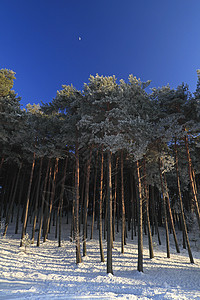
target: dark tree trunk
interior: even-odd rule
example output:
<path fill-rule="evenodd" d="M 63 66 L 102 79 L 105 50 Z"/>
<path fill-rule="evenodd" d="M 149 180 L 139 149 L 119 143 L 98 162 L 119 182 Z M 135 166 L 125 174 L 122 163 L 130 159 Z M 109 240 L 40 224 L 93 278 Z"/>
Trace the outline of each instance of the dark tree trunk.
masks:
<path fill-rule="evenodd" d="M 188 236 L 186 223 L 184 213 L 182 199 L 181 190 L 179 174 L 178 161 L 178 157 L 177 148 L 176 137 L 175 140 L 175 152 L 176 166 L 177 182 L 179 198 L 180 205 L 181 211 L 183 233 L 183 236 L 186 240 L 187 245 L 188 253 L 190 260 L 191 263 L 194 263 L 194 261 L 191 250 Z"/>
<path fill-rule="evenodd" d="M 106 261 L 104 259 L 103 245 L 102 238 L 102 208 L 103 192 L 103 166 L 104 160 L 103 153 L 103 149 L 102 147 L 101 156 L 101 163 L 100 178 L 100 182 L 99 199 L 99 242 L 100 248 L 101 262 L 102 262 Z"/>
<path fill-rule="evenodd" d="M 46 194 L 47 182 L 48 178 L 48 174 L 49 172 L 50 174 L 49 176 L 51 176 L 51 169 L 50 168 L 50 173 L 49 171 L 51 160 L 50 158 L 48 161 L 48 163 L 45 176 L 43 191 L 42 196 L 42 201 L 40 211 L 40 215 L 39 228 L 38 233 L 37 246 L 40 246 L 41 231 L 42 229 L 43 217 L 44 211 L 43 213 L 44 207 L 45 198 Z"/>
<path fill-rule="evenodd" d="M 76 247 L 76 264 L 81 263 L 82 259 L 81 261 L 80 245 L 79 228 L 79 152 L 78 145 L 76 142 L 75 155 L 76 164 L 75 175 L 75 221 L 74 227 L 75 229 Z"/>
<path fill-rule="evenodd" d="M 117 185 L 118 169 L 118 165 L 119 157 L 116 158 L 115 174 L 114 181 L 115 179 L 114 190 L 114 200 L 113 215 L 113 241 L 115 241 L 115 228 L 116 216 L 116 212 L 117 196 Z"/>
<path fill-rule="evenodd" d="M 188 170 L 190 182 L 192 192 L 194 200 L 195 206 L 195 210 L 198 223 L 200 230 L 200 213 L 198 201 L 197 195 L 195 187 L 195 179 L 192 174 L 192 163 L 189 150 L 188 139 L 187 135 L 185 135 L 185 144 L 187 157 L 188 163 Z"/>
<path fill-rule="evenodd" d="M 143 228 L 142 207 L 142 190 L 140 174 L 139 166 L 139 162 L 137 159 L 136 165 L 137 169 L 138 183 L 138 220 L 138 262 L 137 269 L 139 272 L 143 272 Z"/>
<path fill-rule="evenodd" d="M 107 153 L 108 157 L 108 161 L 107 180 L 107 215 L 108 213 L 107 219 L 108 217 L 107 226 L 107 273 L 109 273 L 113 274 L 112 263 L 112 247 L 113 243 L 112 232 L 112 190 L 111 171 L 111 153 L 109 150 Z"/>
<path fill-rule="evenodd" d="M 149 210 L 149 188 L 146 181 L 146 158 L 144 158 L 144 179 L 145 193 L 146 203 L 145 201 L 146 207 L 146 215 L 147 221 L 148 235 L 149 251 L 150 258 L 151 260 L 154 256 L 153 249 L 153 245 L 151 231 L 150 223 Z"/>
<path fill-rule="evenodd" d="M 165 187 L 167 199 L 168 209 L 171 223 L 173 235 L 175 243 L 177 253 L 180 253 L 180 249 L 179 248 L 176 234 L 174 224 L 172 213 L 171 208 L 169 197 L 167 183 L 165 174 L 164 172 L 164 177 Z"/>
<path fill-rule="evenodd" d="M 55 195 L 56 181 L 56 177 L 58 170 L 58 163 L 59 159 L 57 158 L 56 158 L 54 170 L 54 172 L 52 184 L 51 196 L 50 198 L 48 214 L 46 228 L 45 227 L 46 231 L 46 233 L 45 231 L 43 242 L 46 242 L 47 237 L 49 232 L 51 216 L 53 204 L 53 202 Z"/>
<path fill-rule="evenodd" d="M 20 171 L 21 171 L 22 164 L 20 164 L 18 172 L 16 178 L 14 190 L 11 196 L 12 196 L 11 199 L 10 204 L 9 202 L 9 207 L 7 211 L 5 226 L 3 236 L 5 236 L 7 231 L 10 220 L 11 214 L 13 207 L 15 199 L 17 189 L 20 175 Z"/>
<path fill-rule="evenodd" d="M 33 178 L 33 174 L 35 165 L 35 151 L 33 155 L 33 160 L 32 165 L 30 177 L 28 189 L 26 201 L 26 205 L 24 219 L 22 230 L 20 245 L 20 247 L 23 246 L 23 239 L 25 235 L 27 222 L 28 213 L 30 197 L 32 182 Z"/>
<path fill-rule="evenodd" d="M 97 149 L 96 158 L 95 168 L 94 181 L 93 197 L 93 205 L 92 218 L 91 233 L 91 237 L 89 238 L 93 239 L 94 222 L 95 220 L 95 210 L 96 194 L 97 173 L 98 161 L 98 151 Z"/>
<path fill-rule="evenodd" d="M 36 194 L 35 200 L 34 217 L 32 231 L 32 244 L 34 243 L 35 231 L 37 217 L 38 209 L 39 193 L 41 188 L 40 183 L 41 183 L 42 167 L 43 158 L 41 158 L 40 161 L 40 165 L 38 177 L 37 189 Z"/>
<path fill-rule="evenodd" d="M 67 156 L 66 156 L 64 168 L 63 175 L 61 182 L 61 188 L 59 202 L 59 208 L 60 206 L 59 213 L 59 229 L 58 242 L 58 246 L 61 247 L 61 224 L 62 218 L 63 204 L 63 200 L 65 185 L 66 175 L 68 159 L 68 154 L 67 152 Z"/>
<path fill-rule="evenodd" d="M 124 249 L 125 233 L 125 211 L 124 194 L 124 179 L 123 170 L 124 166 L 123 155 L 123 150 L 121 150 L 121 197 L 122 213 L 122 219 L 121 236 L 121 253 L 124 253 Z"/>
<path fill-rule="evenodd" d="M 83 256 L 86 256 L 87 254 L 86 246 L 87 232 L 87 218 L 88 212 L 89 196 L 89 192 L 90 174 L 90 167 L 91 163 L 92 149 L 90 149 L 89 158 L 88 156 L 86 171 L 86 181 L 85 192 L 84 209 L 83 227 Z"/>
<path fill-rule="evenodd" d="M 162 173 L 161 166 L 161 162 L 159 159 L 159 163 L 160 179 L 162 192 L 163 198 L 163 203 L 164 217 L 165 223 L 166 237 L 166 241 L 167 253 L 167 257 L 170 258 L 169 240 L 168 224 L 167 220 L 167 216 L 166 203 L 164 189 L 163 184 Z"/>

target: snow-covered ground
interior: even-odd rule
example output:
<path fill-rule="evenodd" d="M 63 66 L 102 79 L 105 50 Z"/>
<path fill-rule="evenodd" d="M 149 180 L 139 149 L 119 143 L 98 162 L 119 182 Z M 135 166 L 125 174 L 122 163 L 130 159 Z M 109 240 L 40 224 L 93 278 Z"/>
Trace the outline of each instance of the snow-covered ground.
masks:
<path fill-rule="evenodd" d="M 52 231 L 47 242 L 38 247 L 36 246 L 36 242 L 28 247 L 25 254 L 24 247 L 19 248 L 20 238 L 20 234 L 17 235 L 13 234 L 14 230 L 12 225 L 8 228 L 7 237 L 0 237 L 0 299 L 102 299 L 175 299 L 179 300 L 184 299 L 200 299 L 200 243 L 199 234 L 195 232 L 195 239 L 198 240 L 193 242 L 194 236 L 190 235 L 192 248 L 195 264 L 191 264 L 188 257 L 187 250 L 183 249 L 180 242 L 181 254 L 176 254 L 172 235 L 170 235 L 170 241 L 171 259 L 166 258 L 164 231 L 161 229 L 162 246 L 157 245 L 157 236 L 153 236 L 155 257 L 150 261 L 148 253 L 147 237 L 144 235 L 144 273 L 137 272 L 137 237 L 134 237 L 134 241 L 128 238 L 124 256 L 120 252 L 120 233 L 117 234 L 114 244 L 113 255 L 113 269 L 114 275 L 106 275 L 106 263 L 100 263 L 99 245 L 97 237 L 93 240 L 87 240 L 87 257 L 83 257 L 83 262 L 77 266 L 75 263 L 75 244 L 69 241 L 69 232 L 66 230 L 63 237 L 62 247 L 59 248 L 54 238 L 54 231 Z M 106 242 L 104 242 L 104 251 L 106 259 Z M 179 241 L 181 241 L 181 234 L 179 231 L 178 235 Z M 31 226 L 27 229 L 31 233 Z M 63 224 L 63 227 L 71 226 Z"/>

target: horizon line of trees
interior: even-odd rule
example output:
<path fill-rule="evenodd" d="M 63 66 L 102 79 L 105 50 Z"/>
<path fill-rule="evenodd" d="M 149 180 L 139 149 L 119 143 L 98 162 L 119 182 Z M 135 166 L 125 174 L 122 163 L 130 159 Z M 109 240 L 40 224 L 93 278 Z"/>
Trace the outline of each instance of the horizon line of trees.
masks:
<path fill-rule="evenodd" d="M 151 81 L 143 82 L 132 75 L 129 76 L 128 82 L 121 80 L 117 83 L 115 76 L 91 76 L 81 92 L 72 86 L 64 85 L 50 103 L 39 105 L 27 105 L 26 110 L 20 109 L 20 99 L 12 89 L 15 77 L 15 72 L 3 68 L 0 72 L 0 221 L 4 220 L 5 224 L 3 233 L 5 237 L 10 222 L 15 222 L 15 233 L 18 233 L 21 221 L 21 235 L 20 246 L 22 246 L 29 220 L 32 225 L 32 244 L 37 233 L 37 246 L 46 241 L 52 226 L 55 226 L 55 236 L 58 240 L 58 246 L 61 246 L 62 228 L 62 219 L 66 217 L 68 224 L 70 215 L 71 238 L 76 244 L 76 264 L 81 262 L 80 232 L 82 231 L 83 241 L 83 256 L 87 255 L 88 226 L 90 222 L 90 238 L 93 238 L 94 229 L 98 229 L 99 237 L 100 260 L 104 262 L 103 238 L 107 240 L 107 273 L 113 273 L 112 256 L 116 232 L 121 232 L 121 252 L 124 253 L 129 230 L 133 239 L 137 234 L 138 242 L 138 271 L 143 271 L 143 231 L 148 237 L 150 258 L 154 257 L 152 236 L 157 233 L 159 245 L 161 242 L 159 227 L 164 227 L 166 232 L 166 255 L 170 258 L 169 232 L 172 232 L 177 253 L 181 252 L 176 233 L 177 228 L 183 232 L 183 247 L 187 248 L 190 262 L 194 263 L 188 235 L 191 216 L 195 215 L 197 227 L 200 231 L 199 189 L 200 169 L 200 70 L 197 70 L 197 86 L 193 96 L 185 83 L 172 90 L 168 85 L 157 89 L 153 88 L 149 95 L 145 90 Z"/>

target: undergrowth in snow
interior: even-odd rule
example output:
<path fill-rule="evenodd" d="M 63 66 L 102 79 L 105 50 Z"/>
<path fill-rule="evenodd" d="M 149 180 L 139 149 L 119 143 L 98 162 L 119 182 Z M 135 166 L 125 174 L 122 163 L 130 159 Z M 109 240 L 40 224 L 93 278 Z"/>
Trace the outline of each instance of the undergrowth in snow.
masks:
<path fill-rule="evenodd" d="M 20 234 L 13 234 L 14 231 L 12 223 L 8 228 L 7 237 L 0 237 L 0 299 L 104 299 L 172 299 L 176 300 L 196 299 L 200 299 L 200 238 L 197 232 L 190 233 L 190 238 L 195 264 L 190 263 L 187 250 L 182 248 L 182 233 L 177 231 L 181 253 L 177 255 L 171 233 L 170 240 L 171 259 L 166 258 L 165 239 L 165 233 L 163 228 L 160 229 L 161 233 L 162 245 L 158 246 L 156 234 L 153 236 L 154 250 L 155 257 L 150 261 L 148 251 L 148 243 L 147 236 L 144 235 L 144 273 L 137 272 L 137 237 L 132 241 L 128 232 L 127 244 L 125 247 L 125 255 L 120 253 L 121 248 L 120 233 L 116 234 L 116 241 L 114 242 L 113 257 L 113 269 L 114 275 L 106 274 L 106 263 L 101 263 L 98 238 L 98 232 L 93 240 L 87 239 L 87 256 L 83 258 L 83 262 L 77 266 L 75 262 L 75 244 L 69 240 L 69 233 L 70 225 L 63 224 L 62 243 L 62 247 L 58 247 L 58 243 L 54 238 L 54 234 L 55 227 L 52 227 L 49 235 L 49 239 L 38 248 L 36 243 L 29 245 L 25 251 L 24 247 L 19 247 L 20 241 Z M 104 241 L 104 253 L 106 259 L 106 241 Z M 31 233 L 31 227 L 28 227 L 27 232 Z"/>

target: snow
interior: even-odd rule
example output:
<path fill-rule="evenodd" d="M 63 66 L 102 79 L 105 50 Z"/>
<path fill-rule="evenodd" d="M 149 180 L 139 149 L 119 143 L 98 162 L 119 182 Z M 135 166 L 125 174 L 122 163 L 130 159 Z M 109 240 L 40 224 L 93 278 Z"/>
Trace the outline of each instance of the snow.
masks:
<path fill-rule="evenodd" d="M 62 247 L 58 247 L 58 243 L 54 238 L 54 234 L 55 227 L 52 227 L 51 233 L 46 243 L 41 243 L 41 247 L 37 247 L 35 242 L 27 247 L 26 253 L 24 247 L 19 248 L 20 240 L 20 234 L 14 235 L 14 226 L 12 223 L 8 228 L 7 237 L 0 237 L 0 299 L 104 299 L 141 299 L 145 300 L 150 299 L 171 299 L 175 300 L 200 299 L 200 241 L 199 234 L 195 233 L 195 238 L 190 234 L 191 243 L 195 264 L 190 263 L 187 251 L 181 247 L 181 239 L 182 235 L 178 230 L 177 233 L 181 248 L 181 254 L 177 254 L 175 248 L 172 233 L 170 236 L 170 244 L 171 256 L 169 260 L 166 256 L 164 229 L 160 229 L 162 242 L 161 247 L 157 243 L 157 236 L 153 236 L 155 257 L 151 260 L 149 258 L 147 236 L 144 235 L 144 273 L 137 272 L 137 237 L 132 241 L 129 234 L 125 248 L 125 254 L 120 254 L 120 233 L 116 234 L 116 241 L 114 242 L 113 257 L 113 269 L 114 275 L 106 273 L 106 263 L 100 263 L 100 256 L 97 230 L 95 239 L 87 241 L 87 256 L 83 258 L 83 263 L 76 265 L 75 260 L 75 244 L 70 242 L 69 235 L 70 225 L 63 224 L 64 229 L 63 236 Z M 104 241 L 104 253 L 106 258 L 106 241 Z M 31 234 L 31 225 L 28 225 L 27 231 Z M 90 228 L 88 225 L 88 236 Z"/>

